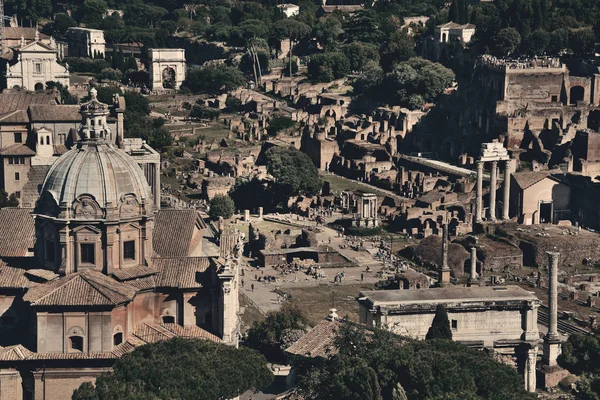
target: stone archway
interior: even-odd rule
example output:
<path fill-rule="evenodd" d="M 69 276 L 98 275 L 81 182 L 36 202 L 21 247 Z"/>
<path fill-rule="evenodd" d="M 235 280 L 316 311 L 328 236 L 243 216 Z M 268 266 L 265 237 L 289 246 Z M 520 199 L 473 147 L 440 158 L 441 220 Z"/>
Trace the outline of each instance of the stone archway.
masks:
<path fill-rule="evenodd" d="M 44 84 L 40 82 L 39 82 L 35 84 L 34 89 L 37 92 L 43 91 L 44 89 Z"/>
<path fill-rule="evenodd" d="M 163 88 L 168 89 L 175 89 L 176 85 L 176 71 L 171 67 L 166 67 L 162 72 Z"/>
<path fill-rule="evenodd" d="M 600 132 L 600 110 L 595 110 L 590 112 L 587 121 L 587 128 L 590 129 Z"/>
<path fill-rule="evenodd" d="M 578 101 L 580 101 L 584 100 L 585 89 L 581 86 L 572 86 L 570 90 L 569 103 L 572 105 L 576 105 Z"/>

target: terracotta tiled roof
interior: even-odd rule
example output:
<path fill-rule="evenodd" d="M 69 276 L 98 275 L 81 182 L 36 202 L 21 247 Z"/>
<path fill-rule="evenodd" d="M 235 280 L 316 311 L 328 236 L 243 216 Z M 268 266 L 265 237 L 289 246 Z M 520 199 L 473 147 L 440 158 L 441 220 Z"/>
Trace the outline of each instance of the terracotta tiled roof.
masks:
<path fill-rule="evenodd" d="M 156 285 L 156 279 L 154 275 L 143 277 L 125 281 L 127 284 L 134 287 L 139 290 L 147 290 L 152 289 L 157 286 Z"/>
<path fill-rule="evenodd" d="M 168 287 L 186 289 L 198 288 L 202 287 L 202 278 L 201 274 L 205 272 L 211 265 L 209 257 L 182 257 L 180 258 L 159 258 L 153 259 L 153 265 L 155 269 L 159 271 L 156 284 L 157 287 Z"/>
<path fill-rule="evenodd" d="M 36 36 L 37 29 L 33 27 L 5 27 L 4 30 L 5 39 L 20 40 L 22 36 L 25 40 L 30 41 L 35 40 Z M 39 39 L 48 39 L 49 36 L 38 31 Z"/>
<path fill-rule="evenodd" d="M 319 323 L 312 329 L 304 335 L 292 345 L 286 349 L 286 353 L 299 356 L 315 358 L 316 357 L 328 357 L 337 354 L 338 350 L 334 347 L 334 340 L 337 336 L 337 332 L 342 322 L 339 320 L 335 320 L 331 321 L 326 319 Z"/>
<path fill-rule="evenodd" d="M 29 116 L 25 110 L 14 110 L 0 116 L 0 125 L 7 124 L 25 124 L 29 123 Z"/>
<path fill-rule="evenodd" d="M 70 122 L 74 121 L 77 122 L 81 121 L 81 116 L 79 112 L 81 106 L 75 105 L 55 105 L 38 104 L 29 106 L 29 114 L 32 122 Z"/>
<path fill-rule="evenodd" d="M 26 110 L 30 105 L 37 104 L 58 104 L 56 94 L 52 93 L 22 92 L 9 92 L 7 93 L 0 93 L 0 115 L 19 110 Z"/>
<path fill-rule="evenodd" d="M 4 208 L 0 210 L 0 257 L 21 257 L 25 256 L 34 248 L 35 242 L 35 235 L 34 220 L 31 214 L 32 209 L 20 208 Z"/>
<path fill-rule="evenodd" d="M 220 342 L 221 340 L 219 337 L 197 326 L 186 326 L 186 327 L 176 324 L 173 323 L 169 324 L 162 324 L 161 326 L 166 329 L 175 334 L 176 336 L 184 338 L 194 338 L 205 339 L 210 340 L 214 342 Z"/>
<path fill-rule="evenodd" d="M 546 171 L 542 172 L 532 171 L 516 172 L 513 176 L 517 184 L 521 189 L 525 189 L 541 181 L 546 178 L 550 178 L 556 180 L 550 173 L 557 172 L 562 172 L 557 170 L 555 171 Z"/>
<path fill-rule="evenodd" d="M 40 279 L 46 281 L 50 281 L 55 279 L 59 277 L 60 276 L 52 271 L 43 269 L 32 269 L 27 271 L 24 273 L 28 276 Z"/>
<path fill-rule="evenodd" d="M 143 277 L 155 274 L 158 272 L 154 268 L 150 268 L 142 266 L 138 266 L 136 267 L 120 269 L 115 269 L 112 274 L 114 277 L 120 281 L 126 281 L 132 279 Z"/>
<path fill-rule="evenodd" d="M 25 360 L 31 357 L 34 353 L 27 349 L 21 345 L 12 345 L 14 346 L 2 347 L 0 345 L 0 361 L 18 361 Z"/>
<path fill-rule="evenodd" d="M 60 155 L 65 154 L 68 150 L 66 146 L 62 145 L 53 145 L 53 155 L 57 156 Z"/>
<path fill-rule="evenodd" d="M 188 256 L 190 251 L 195 247 L 191 245 L 194 237 L 194 233 L 196 229 L 203 229 L 206 227 L 198 211 L 194 210 L 161 210 L 156 214 L 155 221 L 155 227 L 153 235 L 153 248 L 156 253 L 163 257 L 183 257 Z"/>
<path fill-rule="evenodd" d="M 82 272 L 78 272 L 50 282 L 38 285 L 30 289 L 24 296 L 24 300 L 36 306 L 113 306 L 127 302 L 133 299 L 137 291 L 135 287 L 122 282 L 119 282 L 95 270 L 86 270 Z"/>
<path fill-rule="evenodd" d="M 4 148 L 0 151 L 0 155 L 5 156 L 33 156 L 37 153 L 26 145 L 17 143 L 10 146 Z"/>
<path fill-rule="evenodd" d="M 4 288 L 19 289 L 28 287 L 31 284 L 25 275 L 26 270 L 18 268 L 13 267 L 7 264 L 3 261 L 0 261 L 0 288 Z"/>

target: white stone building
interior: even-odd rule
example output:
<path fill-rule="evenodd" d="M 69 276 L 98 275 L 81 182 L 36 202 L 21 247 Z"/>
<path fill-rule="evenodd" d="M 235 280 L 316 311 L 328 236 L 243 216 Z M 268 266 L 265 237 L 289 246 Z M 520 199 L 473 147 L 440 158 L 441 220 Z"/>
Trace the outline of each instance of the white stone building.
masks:
<path fill-rule="evenodd" d="M 186 61 L 184 49 L 149 49 L 149 62 L 150 86 L 152 90 L 179 89 L 186 76 Z"/>
<path fill-rule="evenodd" d="M 15 63 L 9 63 L 6 72 L 6 88 L 22 88 L 26 90 L 36 91 L 40 91 L 44 89 L 47 82 L 51 81 L 58 82 L 68 87 L 70 82 L 68 69 L 57 62 L 57 53 L 56 46 L 52 44 L 48 45 L 37 40 L 32 43 L 21 46 L 20 48 L 16 49 L 17 58 Z"/>
<path fill-rule="evenodd" d="M 359 297 L 360 311 L 360 323 L 385 329 L 400 335 L 417 339 L 424 339 L 433 321 L 437 307 L 440 303 L 447 309 L 453 340 L 477 348 L 486 348 L 501 355 L 513 357 L 522 360 L 523 366 L 525 386 L 528 391 L 536 391 L 536 374 L 535 370 L 539 338 L 537 319 L 538 309 L 540 302 L 534 294 L 517 286 L 501 287 L 469 287 L 447 286 L 449 287 L 421 290 L 385 290 L 361 292 Z"/>
<path fill-rule="evenodd" d="M 281 4 L 277 6 L 283 13 L 286 17 L 287 18 L 298 15 L 300 10 L 299 6 L 294 4 Z"/>
<path fill-rule="evenodd" d="M 101 30 L 76 27 L 72 27 L 67 31 L 68 39 L 68 52 L 70 57 L 92 57 L 100 55 L 105 55 L 105 47 L 106 43 L 104 37 L 104 32 Z"/>
<path fill-rule="evenodd" d="M 441 43 L 445 43 L 452 42 L 457 39 L 464 43 L 469 43 L 473 35 L 475 34 L 476 26 L 472 24 L 466 24 L 462 25 L 454 22 L 449 22 L 435 27 L 434 34 L 437 41 Z"/>

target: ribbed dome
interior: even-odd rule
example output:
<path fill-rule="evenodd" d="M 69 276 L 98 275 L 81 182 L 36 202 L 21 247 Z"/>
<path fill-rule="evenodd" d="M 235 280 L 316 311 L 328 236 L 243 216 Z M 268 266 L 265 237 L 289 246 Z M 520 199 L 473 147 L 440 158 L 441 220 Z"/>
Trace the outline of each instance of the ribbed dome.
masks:
<path fill-rule="evenodd" d="M 77 146 L 60 157 L 52 166 L 45 179 L 41 193 L 42 195 L 46 192 L 50 193 L 58 205 L 65 201 L 69 207 L 83 195 L 92 195 L 100 207 L 104 209 L 108 202 L 112 203 L 112 207 L 119 207 L 127 196 L 130 200 L 133 194 L 140 205 L 146 199 L 146 207 L 152 207 L 152 192 L 146 180 L 143 172 L 134 159 L 122 150 L 103 140 L 97 141 L 80 141 Z"/>

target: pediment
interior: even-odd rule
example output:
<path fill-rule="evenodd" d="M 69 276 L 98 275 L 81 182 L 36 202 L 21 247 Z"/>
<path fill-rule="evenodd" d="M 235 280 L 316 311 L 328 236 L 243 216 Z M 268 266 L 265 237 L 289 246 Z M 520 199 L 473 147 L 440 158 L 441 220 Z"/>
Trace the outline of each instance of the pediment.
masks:
<path fill-rule="evenodd" d="M 84 225 L 73 229 L 72 232 L 82 234 L 80 233 L 100 234 L 101 230 L 93 226 L 88 225 Z"/>
<path fill-rule="evenodd" d="M 23 53 L 28 52 L 56 52 L 56 50 L 48 45 L 45 44 L 40 42 L 32 42 L 19 49 L 19 52 Z"/>

